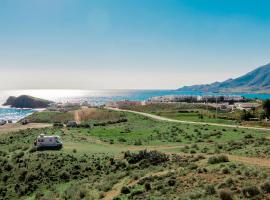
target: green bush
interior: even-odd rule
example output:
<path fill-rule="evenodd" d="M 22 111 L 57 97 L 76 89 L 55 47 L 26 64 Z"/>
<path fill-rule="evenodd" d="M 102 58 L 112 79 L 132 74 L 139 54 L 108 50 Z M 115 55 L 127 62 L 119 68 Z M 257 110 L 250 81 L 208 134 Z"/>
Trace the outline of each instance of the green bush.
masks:
<path fill-rule="evenodd" d="M 263 185 L 262 183 L 260 187 L 262 191 L 266 193 L 270 193 L 270 181 L 267 181 L 263 183 Z"/>
<path fill-rule="evenodd" d="M 118 140 L 119 142 L 123 142 L 123 143 L 128 141 L 124 138 L 119 138 Z"/>
<path fill-rule="evenodd" d="M 142 146 L 142 141 L 140 140 L 136 140 L 134 143 L 134 145 L 140 146 L 141 144 Z"/>
<path fill-rule="evenodd" d="M 216 192 L 214 185 L 210 184 L 208 185 L 206 185 L 205 188 L 205 194 L 209 195 L 213 195 L 217 193 Z"/>
<path fill-rule="evenodd" d="M 63 171 L 60 175 L 60 178 L 63 180 L 69 180 L 70 178 L 69 172 L 68 174 L 65 170 L 64 173 Z"/>
<path fill-rule="evenodd" d="M 145 190 L 147 191 L 151 190 L 151 184 L 148 182 L 146 182 L 144 186 Z"/>
<path fill-rule="evenodd" d="M 260 194 L 260 191 L 258 187 L 256 186 L 246 186 L 248 187 L 244 187 L 242 190 L 243 195 L 246 197 L 252 197 L 256 196 Z"/>
<path fill-rule="evenodd" d="M 211 164 L 215 164 L 220 163 L 229 162 L 229 160 L 227 156 L 225 155 L 219 155 L 217 156 L 213 156 L 208 158 L 208 163 Z"/>
<path fill-rule="evenodd" d="M 135 164 L 143 160 L 145 164 L 146 161 L 152 165 L 158 165 L 165 162 L 169 161 L 169 156 L 164 153 L 163 153 L 156 151 L 152 151 L 142 150 L 144 151 L 139 151 L 139 153 L 132 153 L 129 151 L 125 152 L 124 157 L 130 164 Z"/>
<path fill-rule="evenodd" d="M 123 188 L 122 186 L 121 193 L 124 194 L 129 194 L 130 193 L 130 189 L 128 187 L 124 186 Z"/>
<path fill-rule="evenodd" d="M 174 186 L 176 184 L 176 180 L 174 179 L 170 179 L 168 182 L 169 187 L 170 186 Z"/>
<path fill-rule="evenodd" d="M 230 173 L 230 169 L 226 167 L 222 169 L 222 173 L 225 174 L 229 174 Z"/>
<path fill-rule="evenodd" d="M 231 191 L 229 190 L 220 190 L 219 192 L 219 196 L 221 200 L 233 200 L 233 195 Z"/>
<path fill-rule="evenodd" d="M 33 153 L 37 151 L 37 147 L 33 146 L 35 147 L 30 148 L 29 153 Z"/>

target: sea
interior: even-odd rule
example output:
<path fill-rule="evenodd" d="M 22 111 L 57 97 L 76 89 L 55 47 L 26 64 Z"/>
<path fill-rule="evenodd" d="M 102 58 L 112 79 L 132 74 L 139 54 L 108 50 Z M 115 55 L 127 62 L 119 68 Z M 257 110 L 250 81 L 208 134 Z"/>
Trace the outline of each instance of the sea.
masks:
<path fill-rule="evenodd" d="M 259 94 L 237 93 L 225 93 L 227 94 L 219 93 L 214 93 L 200 92 L 188 91 L 166 90 L 46 90 L 4 90 L 0 91 L 0 105 L 4 103 L 9 96 L 30 95 L 32 96 L 49 100 L 56 102 L 67 103 L 79 103 L 86 102 L 92 105 L 96 106 L 105 104 L 108 102 L 113 101 L 126 100 L 143 101 L 155 96 L 176 95 L 195 95 L 193 96 L 202 95 L 226 95 L 232 96 L 237 95 L 242 96 L 246 98 L 270 99 L 270 94 Z M 40 111 L 37 109 L 22 109 L 12 108 L 0 106 L 0 120 L 2 119 L 7 120 L 11 120 L 15 122 L 35 112 Z"/>

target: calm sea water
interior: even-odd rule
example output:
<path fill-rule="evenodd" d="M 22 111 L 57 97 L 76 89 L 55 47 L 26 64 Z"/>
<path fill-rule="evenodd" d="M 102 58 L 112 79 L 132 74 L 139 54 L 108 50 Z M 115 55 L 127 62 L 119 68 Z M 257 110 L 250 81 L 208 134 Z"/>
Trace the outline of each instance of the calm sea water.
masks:
<path fill-rule="evenodd" d="M 185 92 L 181 91 L 169 90 L 10 90 L 8 91 L 0 91 L 0 104 L 2 105 L 9 96 L 18 96 L 24 94 L 46 99 L 58 102 L 73 102 L 71 103 L 87 102 L 93 105 L 100 105 L 104 104 L 109 101 L 126 100 L 131 100 L 142 101 L 155 96 L 174 95 L 220 95 L 222 94 L 213 93 L 191 92 L 187 91 Z M 34 110 L 27 110 L 8 108 L 0 108 L 0 119 L 8 119 L 17 120 L 22 118 L 34 112 Z M 247 98 L 270 99 L 270 94 L 246 94 L 225 94 L 228 95 L 240 95 Z"/>
<path fill-rule="evenodd" d="M 21 119 L 33 113 L 35 111 L 31 109 L 24 109 L 8 108 L 0 108 L 0 120 L 13 120 L 11 121 L 16 122 Z"/>

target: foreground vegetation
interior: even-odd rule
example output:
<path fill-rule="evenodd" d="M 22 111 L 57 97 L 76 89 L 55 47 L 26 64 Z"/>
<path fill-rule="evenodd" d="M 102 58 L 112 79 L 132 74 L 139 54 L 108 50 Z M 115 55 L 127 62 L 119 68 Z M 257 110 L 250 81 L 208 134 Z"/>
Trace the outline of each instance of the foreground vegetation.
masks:
<path fill-rule="evenodd" d="M 92 115 L 85 111 L 82 123 L 89 125 L 75 128 L 58 127 L 26 130 L 0 135 L 0 199 L 124 199 L 244 199 L 268 199 L 270 195 L 270 171 L 267 164 L 252 162 L 258 165 L 251 165 L 253 158 L 268 162 L 270 149 L 269 132 L 201 125 L 188 125 L 164 122 L 158 122 L 145 117 L 134 114 L 97 109 L 91 111 Z M 61 135 L 65 147 L 59 151 L 36 151 L 32 141 L 41 133 L 48 135 L 54 134 Z M 44 114 L 52 119 L 59 113 L 52 113 L 35 113 L 35 120 L 44 119 Z M 63 118 L 70 114 L 66 113 Z"/>

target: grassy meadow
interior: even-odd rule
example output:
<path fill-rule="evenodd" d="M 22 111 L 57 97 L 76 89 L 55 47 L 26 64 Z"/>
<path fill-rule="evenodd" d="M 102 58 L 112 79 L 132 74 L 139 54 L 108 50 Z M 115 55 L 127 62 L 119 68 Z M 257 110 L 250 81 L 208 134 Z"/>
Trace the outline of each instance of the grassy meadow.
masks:
<path fill-rule="evenodd" d="M 270 199 L 270 160 L 269 156 L 270 150 L 270 132 L 236 128 L 226 128 L 218 126 L 182 124 L 169 122 L 156 121 L 136 114 L 112 111 L 104 109 L 78 110 L 81 125 L 75 128 L 55 128 L 29 129 L 0 135 L 0 199 L 95 199 L 212 199 Z M 48 135 L 55 134 L 60 135 L 64 143 L 64 149 L 57 151 L 37 151 L 33 144 L 36 137 L 42 133 Z M 33 122 L 52 122 L 58 121 L 63 122 L 68 119 L 75 118 L 69 113 L 41 112 L 29 117 Z"/>
<path fill-rule="evenodd" d="M 265 113 L 261 105 L 253 110 L 247 111 L 235 110 L 230 112 L 223 110 L 216 110 L 214 107 L 208 106 L 205 104 L 180 103 L 156 103 L 158 104 L 136 105 L 132 106 L 128 105 L 122 105 L 121 109 L 129 110 L 148 113 L 177 120 L 198 122 L 213 123 L 233 125 L 253 126 L 262 127 L 270 127 L 270 123 L 264 121 L 265 117 Z M 254 121 L 252 119 L 258 119 Z"/>

